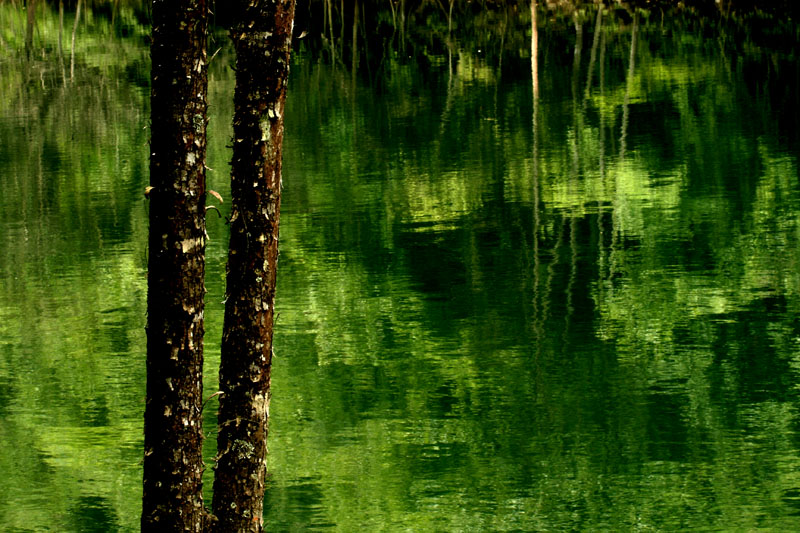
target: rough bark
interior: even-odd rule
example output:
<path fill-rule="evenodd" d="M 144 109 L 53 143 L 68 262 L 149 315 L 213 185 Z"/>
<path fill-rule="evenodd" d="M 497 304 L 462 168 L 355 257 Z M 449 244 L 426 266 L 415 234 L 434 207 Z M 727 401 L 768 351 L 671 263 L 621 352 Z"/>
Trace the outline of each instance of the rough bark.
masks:
<path fill-rule="evenodd" d="M 205 224 L 205 180 L 207 64 L 206 55 L 207 7 L 205 0 L 155 0 L 153 4 L 150 172 L 150 207 L 147 346 L 147 398 L 145 418 L 142 531 L 202 531 L 204 512 L 202 496 L 202 427 L 201 423 L 204 316 Z"/>
<path fill-rule="evenodd" d="M 236 52 L 236 84 L 234 97 L 233 150 L 231 184 L 232 206 L 227 281 L 227 292 L 221 349 L 219 430 L 213 506 L 218 532 L 262 531 L 263 503 L 265 483 L 271 365 L 273 356 L 272 340 L 278 251 L 284 104 L 287 83 L 294 9 L 294 0 L 252 0 L 235 2 L 235 20 L 230 33 Z"/>

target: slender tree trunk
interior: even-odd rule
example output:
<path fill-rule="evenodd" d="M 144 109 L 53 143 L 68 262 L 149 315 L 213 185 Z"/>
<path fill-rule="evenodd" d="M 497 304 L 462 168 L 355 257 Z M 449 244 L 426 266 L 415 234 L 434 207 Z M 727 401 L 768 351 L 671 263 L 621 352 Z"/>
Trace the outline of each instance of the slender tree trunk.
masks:
<path fill-rule="evenodd" d="M 143 510 L 141 531 L 202 531 L 205 513 L 202 496 L 202 391 L 205 246 L 205 180 L 207 65 L 206 52 L 207 0 L 155 0 L 152 5 L 153 28 L 151 49 L 152 67 L 151 85 L 150 204 L 147 347 L 147 399 L 144 424 Z"/>
<path fill-rule="evenodd" d="M 233 149 L 231 184 L 232 206 L 225 313 L 221 349 L 219 430 L 213 506 L 219 532 L 262 532 L 266 463 L 275 292 L 277 271 L 284 105 L 288 74 L 295 0 L 238 0 L 234 5 L 234 20 L 230 34 L 236 51 L 236 85 L 234 98 Z"/>

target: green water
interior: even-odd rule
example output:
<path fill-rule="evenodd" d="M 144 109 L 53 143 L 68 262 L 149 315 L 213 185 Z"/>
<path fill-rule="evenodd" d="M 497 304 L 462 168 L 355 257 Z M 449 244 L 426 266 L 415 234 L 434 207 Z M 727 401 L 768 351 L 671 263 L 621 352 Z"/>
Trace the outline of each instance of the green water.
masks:
<path fill-rule="evenodd" d="M 510 28 L 503 54 L 465 43 L 412 57 L 395 53 L 354 77 L 301 51 L 295 55 L 287 105 L 282 230 L 266 520 L 268 531 L 459 531 L 794 530 L 800 513 L 800 185 L 798 181 L 798 61 L 790 41 L 773 44 L 687 22 L 640 21 L 632 56 L 633 25 L 610 21 L 601 35 L 588 15 L 577 38 L 573 25 L 544 21 L 539 44 L 539 97 L 532 96 L 529 18 Z M 0 531 L 136 531 L 139 519 L 144 391 L 148 129 L 148 54 L 142 26 L 90 18 L 80 36 L 73 80 L 51 43 L 29 60 L 16 51 L 24 20 L 0 4 L 0 163 L 0 443 Z M 227 46 L 211 61 L 209 184 L 226 199 L 232 80 Z M 226 225 L 213 214 L 209 220 L 206 392 L 213 393 L 221 331 Z M 215 453 L 213 399 L 207 408 L 207 463 Z M 43 19 L 39 40 L 54 35 L 57 18 Z"/>

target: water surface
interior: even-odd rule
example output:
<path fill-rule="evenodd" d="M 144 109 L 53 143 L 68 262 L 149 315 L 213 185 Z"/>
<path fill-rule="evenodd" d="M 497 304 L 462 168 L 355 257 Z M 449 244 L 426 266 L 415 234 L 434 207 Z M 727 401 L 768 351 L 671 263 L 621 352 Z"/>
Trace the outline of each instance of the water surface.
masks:
<path fill-rule="evenodd" d="M 284 192 L 266 521 L 268 531 L 355 531 L 715 530 L 794 529 L 800 507 L 799 375 L 800 311 L 797 62 L 794 53 L 687 23 L 612 19 L 596 27 L 593 12 L 576 28 L 546 21 L 540 30 L 538 96 L 534 98 L 529 49 L 478 52 L 468 43 L 410 58 L 392 54 L 379 68 L 352 75 L 301 50 L 295 56 L 286 113 Z M 120 37 L 97 20 L 71 80 L 51 48 L 42 60 L 0 54 L 0 174 L 5 221 L 0 234 L 0 431 L 2 437 L 0 523 L 10 531 L 135 531 L 140 504 L 147 226 L 148 54 L 139 25 Z M 226 48 L 211 62 L 209 183 L 226 198 L 232 81 Z M 226 225 L 212 215 L 208 261 L 207 393 L 214 392 L 222 313 Z M 208 407 L 206 462 L 214 456 L 214 410 Z"/>

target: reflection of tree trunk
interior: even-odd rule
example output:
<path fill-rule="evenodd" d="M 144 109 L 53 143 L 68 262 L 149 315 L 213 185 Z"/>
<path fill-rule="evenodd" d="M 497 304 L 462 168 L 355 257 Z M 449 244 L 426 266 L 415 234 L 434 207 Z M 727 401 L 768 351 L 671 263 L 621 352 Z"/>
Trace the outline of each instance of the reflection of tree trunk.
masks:
<path fill-rule="evenodd" d="M 448 19 L 448 35 L 451 35 L 452 31 L 452 14 L 455 1 L 456 0 L 450 0 L 449 4 Z M 506 9 L 506 18 L 508 15 L 508 13 Z M 504 29 L 504 34 L 505 32 L 505 27 Z"/>
<path fill-rule="evenodd" d="M 64 59 L 63 54 L 63 31 L 64 9 L 64 4 L 63 0 L 59 0 L 59 17 L 58 40 L 58 57 L 59 65 L 61 70 L 62 78 L 62 83 L 66 88 L 66 76 Z"/>
<path fill-rule="evenodd" d="M 452 43 L 448 42 L 449 55 L 450 60 L 449 65 L 448 79 L 445 103 L 441 115 L 439 133 L 435 142 L 436 160 L 438 160 L 441 154 L 442 140 L 445 134 L 445 130 L 449 122 L 449 117 L 455 97 L 455 92 L 454 88 L 455 84 L 454 74 L 452 64 L 452 50 L 449 49 L 450 44 Z"/>
<path fill-rule="evenodd" d="M 0 46 L 2 46 L 5 50 L 10 52 L 11 50 L 9 45 L 3 37 L 1 33 L 0 36 Z"/>
<path fill-rule="evenodd" d="M 578 257 L 579 253 L 577 240 L 578 222 L 578 217 L 574 214 L 570 219 L 569 232 L 570 230 L 570 257 L 569 276 L 566 288 L 566 311 L 564 321 L 564 329 L 562 337 L 562 345 L 566 353 L 570 338 L 569 334 L 572 324 L 572 319 L 575 310 L 574 305 L 574 298 L 575 286 L 577 278 L 578 262 Z"/>
<path fill-rule="evenodd" d="M 502 74 L 503 57 L 504 53 L 505 43 L 508 25 L 509 9 L 507 6 L 504 11 L 505 11 L 505 15 L 502 27 L 502 31 L 500 43 L 499 60 L 498 68 L 498 72 Z M 495 88 L 499 90 L 499 83 L 497 83 Z"/>
<path fill-rule="evenodd" d="M 265 486 L 270 385 L 273 343 L 274 303 L 277 275 L 284 110 L 289 64 L 295 0 L 250 0 L 236 10 L 231 32 L 236 55 L 231 186 L 232 204 L 225 311 L 221 349 L 218 451 L 213 504 L 219 532 L 261 532 Z"/>
<path fill-rule="evenodd" d="M 64 4 L 63 0 L 59 0 L 59 16 L 58 39 L 58 54 L 60 60 L 63 56 L 63 31 L 64 9 Z"/>
<path fill-rule="evenodd" d="M 574 25 L 576 33 L 576 40 L 573 53 L 573 82 L 576 82 L 576 76 L 579 72 L 581 60 L 583 39 L 583 26 L 579 19 L 577 10 L 574 15 Z"/>
<path fill-rule="evenodd" d="M 598 8 L 594 33 L 587 75 L 587 81 L 585 90 L 584 99 L 588 99 L 589 98 L 592 81 L 593 70 L 595 65 L 596 57 L 600 34 L 602 30 L 602 20 L 603 6 L 601 3 Z"/>
<path fill-rule="evenodd" d="M 147 398 L 145 414 L 142 532 L 200 531 L 205 513 L 202 496 L 202 371 L 203 367 L 205 240 L 205 167 L 207 91 L 206 45 L 208 5 L 205 0 L 153 2 L 151 97 L 150 211 L 147 326 Z"/>
<path fill-rule="evenodd" d="M 367 70 L 367 74 L 370 81 L 370 85 L 372 86 L 372 74 L 371 70 L 369 49 L 368 42 L 368 36 L 366 32 L 367 25 L 366 14 L 366 10 L 362 7 L 360 11 L 362 20 L 361 21 L 361 27 L 362 41 L 364 44 L 364 56 L 365 60 L 364 62 Z"/>
<path fill-rule="evenodd" d="M 354 0 L 353 9 L 352 41 L 351 73 L 352 71 L 354 77 L 357 69 L 357 61 L 358 57 L 357 44 L 358 18 L 358 13 L 359 7 L 358 0 Z"/>
<path fill-rule="evenodd" d="M 323 21 L 322 36 L 322 40 L 324 44 L 328 38 L 329 13 L 330 0 L 325 0 L 322 9 Z M 332 43 L 328 43 L 329 46 Z"/>
<path fill-rule="evenodd" d="M 534 334 L 537 340 L 543 336 L 543 324 L 540 319 L 539 304 L 540 297 L 539 293 L 540 283 L 540 261 L 539 236 L 541 224 L 540 204 L 539 167 L 539 139 L 538 132 L 539 110 L 538 55 L 537 0 L 531 0 L 531 61 L 532 83 L 532 104 L 533 108 L 532 119 L 533 153 L 532 169 L 533 185 L 533 235 L 532 240 L 534 261 L 533 270 L 534 283 L 533 292 L 533 312 Z M 537 356 L 541 348 L 541 342 L 537 342 Z"/>
<path fill-rule="evenodd" d="M 638 12 L 634 14 L 631 45 L 629 59 L 629 66 L 626 83 L 626 90 L 623 105 L 623 112 L 620 142 L 620 159 L 624 159 L 626 152 L 627 130 L 629 119 L 629 109 L 630 95 L 633 82 L 635 63 L 635 57 L 637 40 L 638 20 Z"/>
<path fill-rule="evenodd" d="M 547 269 L 548 275 L 545 281 L 544 293 L 541 317 L 542 330 L 550 317 L 550 304 L 557 299 L 553 293 L 553 287 L 556 274 L 556 268 L 560 261 L 560 250 L 563 245 L 567 226 L 566 213 L 560 217 L 560 222 L 558 232 L 551 254 L 551 260 Z"/>
<path fill-rule="evenodd" d="M 33 37 L 35 22 L 36 4 L 36 0 L 28 0 L 26 8 L 27 21 L 25 39 L 25 47 L 26 53 L 29 57 L 32 55 Z"/>
<path fill-rule="evenodd" d="M 581 107 L 578 101 L 578 85 L 580 74 L 580 70 L 583 39 L 583 28 L 578 18 L 577 12 L 574 13 L 574 22 L 576 34 L 576 39 L 573 54 L 573 64 L 571 86 L 573 109 L 573 124 L 574 134 L 572 142 L 573 178 L 577 179 L 577 175 L 579 170 L 579 159 L 578 146 L 580 143 L 580 137 L 582 133 L 582 120 Z"/>
<path fill-rule="evenodd" d="M 583 108 L 579 101 L 578 86 L 580 75 L 580 70 L 583 40 L 583 28 L 576 11 L 575 18 L 576 41 L 573 56 L 572 89 L 573 111 L 573 125 L 574 133 L 572 141 L 572 172 L 567 186 L 571 197 L 574 192 L 575 185 L 581 172 L 580 157 L 580 148 L 583 130 Z M 569 280 L 566 289 L 566 302 L 565 325 L 563 333 L 563 346 L 567 345 L 569 331 L 574 310 L 573 303 L 573 292 L 577 270 L 577 243 L 576 238 L 578 213 L 571 213 L 570 218 L 570 248 L 571 254 Z"/>
<path fill-rule="evenodd" d="M 119 8 L 119 0 L 113 0 L 112 5 L 111 27 L 114 28 L 115 26 L 116 19 Z"/>
<path fill-rule="evenodd" d="M 400 49 L 401 53 L 405 53 L 405 21 L 406 15 L 405 4 L 405 0 L 400 0 Z"/>
<path fill-rule="evenodd" d="M 448 36 L 447 40 L 448 54 L 448 98 L 453 75 L 453 50 L 454 44 L 452 36 L 452 12 L 455 0 L 450 0 L 450 6 L 448 16 Z"/>
<path fill-rule="evenodd" d="M 342 63 L 344 67 L 345 55 L 344 49 L 345 47 L 345 0 L 340 0 L 340 17 L 341 21 L 340 36 L 341 58 Z"/>
<path fill-rule="evenodd" d="M 453 44 L 452 37 L 448 35 L 448 44 L 447 42 L 448 50 L 448 92 L 452 84 L 452 80 L 454 72 L 453 49 Z"/>
<path fill-rule="evenodd" d="M 393 0 L 389 0 L 389 6 L 392 14 L 392 18 L 393 36 L 397 31 L 397 17 L 396 8 L 394 4 Z"/>
<path fill-rule="evenodd" d="M 598 135 L 599 143 L 599 155 L 598 166 L 601 189 L 597 204 L 598 220 L 598 235 L 599 247 L 598 270 L 600 279 L 602 280 L 606 262 L 606 255 L 604 246 L 603 199 L 607 197 L 605 187 L 605 115 L 600 109 L 599 116 L 599 131 Z M 599 93 L 601 102 L 604 98 L 605 82 L 605 48 L 606 42 L 605 33 L 601 26 L 600 31 L 602 32 L 600 40 L 599 75 Z"/>
<path fill-rule="evenodd" d="M 608 274 L 607 279 L 610 281 L 614 279 L 616 275 L 619 256 L 619 243 L 622 227 L 620 213 L 621 206 L 615 200 L 618 193 L 618 189 L 616 179 L 610 180 L 613 190 L 611 191 L 612 203 L 610 217 L 610 242 L 608 254 Z M 628 107 L 630 84 L 633 72 L 633 62 L 636 38 L 637 19 L 635 14 L 629 66 L 628 80 L 624 102 L 622 132 L 622 137 L 620 149 L 620 164 L 625 155 L 625 140 L 627 133 Z M 613 292 L 613 283 L 609 287 Z"/>
<path fill-rule="evenodd" d="M 332 62 L 334 64 L 336 63 L 337 59 L 336 49 L 335 44 L 335 40 L 333 28 L 332 7 L 332 0 L 326 0 L 327 11 L 329 23 L 330 47 Z"/>
<path fill-rule="evenodd" d="M 539 94 L 538 63 L 538 32 L 537 9 L 537 0 L 531 0 L 531 61 L 532 79 L 534 103 L 534 116 L 535 114 L 537 101 Z"/>
<path fill-rule="evenodd" d="M 75 50 L 76 42 L 76 36 L 80 15 L 82 0 L 78 0 L 77 3 L 75 17 L 73 27 L 71 43 L 70 75 L 70 80 L 74 79 Z"/>

